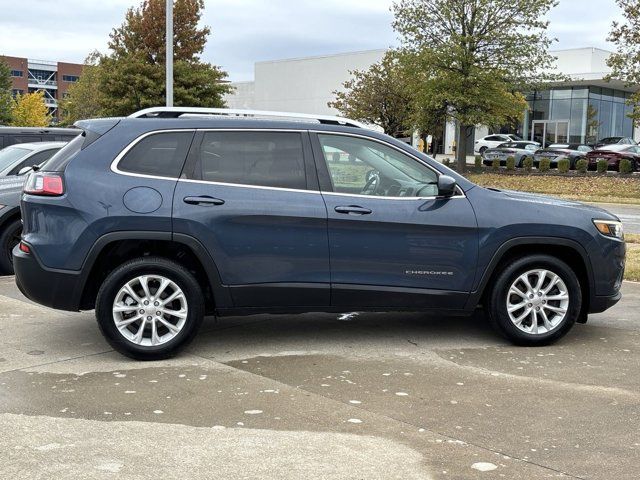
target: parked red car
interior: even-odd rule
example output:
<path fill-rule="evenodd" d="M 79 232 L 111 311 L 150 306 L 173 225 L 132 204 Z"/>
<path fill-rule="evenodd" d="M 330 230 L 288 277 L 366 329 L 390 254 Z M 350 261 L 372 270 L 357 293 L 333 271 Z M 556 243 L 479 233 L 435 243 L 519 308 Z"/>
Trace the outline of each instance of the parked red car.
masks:
<path fill-rule="evenodd" d="M 597 162 L 602 159 L 606 160 L 608 165 L 608 170 L 612 170 L 619 171 L 620 163 L 621 159 L 627 159 L 631 161 L 632 169 L 634 171 L 638 171 L 640 167 L 640 146 L 617 144 L 612 145 L 608 145 L 592 151 L 586 154 L 590 170 L 595 170 L 597 166 Z"/>

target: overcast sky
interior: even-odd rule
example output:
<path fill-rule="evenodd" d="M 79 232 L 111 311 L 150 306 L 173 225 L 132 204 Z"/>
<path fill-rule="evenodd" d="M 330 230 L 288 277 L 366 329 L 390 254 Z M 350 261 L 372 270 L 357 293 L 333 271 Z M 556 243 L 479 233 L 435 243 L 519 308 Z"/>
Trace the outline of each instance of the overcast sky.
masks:
<path fill-rule="evenodd" d="M 390 26 L 392 18 L 389 10 L 392 0 L 206 0 L 204 23 L 212 27 L 213 32 L 204 54 L 204 60 L 223 66 L 232 81 L 253 80 L 253 64 L 258 61 L 381 48 L 397 44 L 396 36 Z M 109 32 L 123 21 L 125 11 L 130 6 L 139 4 L 139 0 L 0 0 L 0 54 L 38 59 L 80 62 L 94 49 L 105 51 Z M 550 36 L 559 39 L 554 48 L 598 47 L 607 49 L 612 47 L 606 41 L 612 20 L 621 17 L 614 0 L 561 0 L 551 15 Z"/>

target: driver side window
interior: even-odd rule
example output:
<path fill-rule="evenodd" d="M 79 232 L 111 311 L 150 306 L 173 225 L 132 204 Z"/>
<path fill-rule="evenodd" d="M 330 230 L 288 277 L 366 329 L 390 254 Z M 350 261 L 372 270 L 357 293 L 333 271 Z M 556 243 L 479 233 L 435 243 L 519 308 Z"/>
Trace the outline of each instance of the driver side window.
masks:
<path fill-rule="evenodd" d="M 318 134 L 319 139 L 329 173 L 334 193 L 387 197 L 429 197 L 438 195 L 437 182 L 438 178 L 436 172 L 412 158 L 395 149 L 381 143 L 359 137 L 325 134 Z"/>

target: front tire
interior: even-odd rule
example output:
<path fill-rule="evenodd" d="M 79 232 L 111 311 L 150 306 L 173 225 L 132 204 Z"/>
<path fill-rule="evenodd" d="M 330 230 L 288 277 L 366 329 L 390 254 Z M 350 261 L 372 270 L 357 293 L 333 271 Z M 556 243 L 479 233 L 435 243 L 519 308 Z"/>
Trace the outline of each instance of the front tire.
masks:
<path fill-rule="evenodd" d="M 488 148 L 489 147 L 484 146 L 480 148 L 479 151 L 479 152 L 482 156 Z"/>
<path fill-rule="evenodd" d="M 202 289 L 194 276 L 182 266 L 170 260 L 154 257 L 146 257 L 128 261 L 109 274 L 100 288 L 96 302 L 96 317 L 101 331 L 111 346 L 117 351 L 124 355 L 137 360 L 159 360 L 171 357 L 176 354 L 193 340 L 203 320 L 205 312 Z"/>
<path fill-rule="evenodd" d="M 20 238 L 22 231 L 22 221 L 18 218 L 8 223 L 0 233 L 0 274 L 7 275 L 13 275 L 14 271 L 13 266 L 13 259 L 12 252 L 15 246 L 20 242 Z"/>
<path fill-rule="evenodd" d="M 577 276 L 567 264 L 554 257 L 546 255 L 531 255 L 519 259 L 506 265 L 499 274 L 489 295 L 486 310 L 495 329 L 516 345 L 539 346 L 551 344 L 566 335 L 579 317 L 582 303 L 582 291 Z"/>

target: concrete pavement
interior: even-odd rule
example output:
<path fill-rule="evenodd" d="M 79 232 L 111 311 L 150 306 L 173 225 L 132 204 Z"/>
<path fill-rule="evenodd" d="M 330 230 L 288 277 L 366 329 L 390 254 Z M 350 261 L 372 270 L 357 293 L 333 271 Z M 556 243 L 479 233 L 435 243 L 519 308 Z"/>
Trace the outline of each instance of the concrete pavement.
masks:
<path fill-rule="evenodd" d="M 366 314 L 344 323 L 332 315 L 260 316 L 207 321 L 195 343 L 182 356 L 166 362 L 136 363 L 113 353 L 101 337 L 91 313 L 65 314 L 33 305 L 22 298 L 9 277 L 0 279 L 0 478 L 66 478 L 383 479 L 527 479 L 552 478 L 637 479 L 640 472 L 640 284 L 624 283 L 624 301 L 608 312 L 593 316 L 587 325 L 577 325 L 565 340 L 551 347 L 536 349 L 512 347 L 491 332 L 480 314 L 470 319 L 433 317 L 417 314 Z"/>

